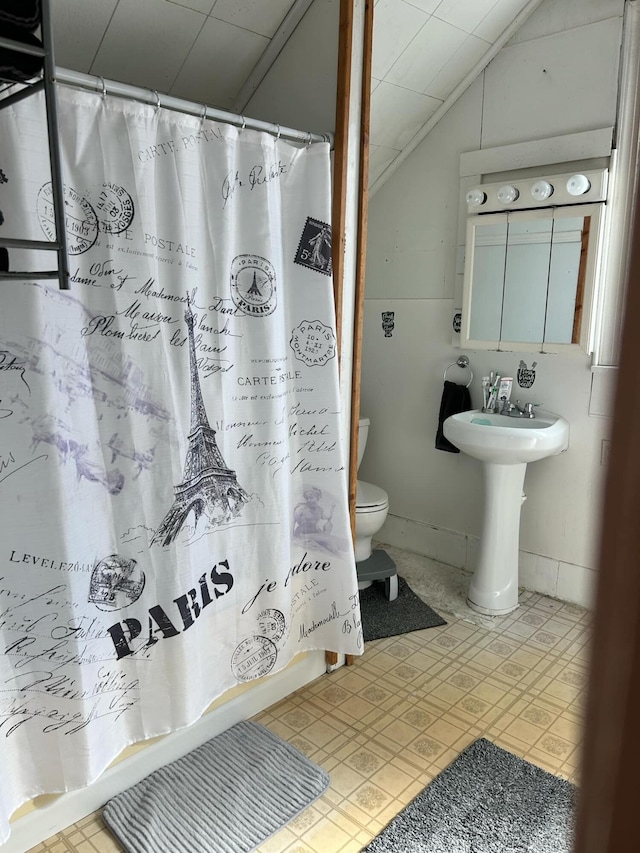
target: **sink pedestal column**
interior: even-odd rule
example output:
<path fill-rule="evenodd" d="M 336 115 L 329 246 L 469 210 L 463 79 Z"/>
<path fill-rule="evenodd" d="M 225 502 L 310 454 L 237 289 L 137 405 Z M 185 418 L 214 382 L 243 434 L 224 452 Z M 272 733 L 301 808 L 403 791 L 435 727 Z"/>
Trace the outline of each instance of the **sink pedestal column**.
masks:
<path fill-rule="evenodd" d="M 527 464 L 501 464 L 484 462 L 483 467 L 485 504 L 478 566 L 471 580 L 467 602 L 470 607 L 476 611 L 488 615 L 505 615 L 518 607 L 518 577 L 519 531 L 523 487 Z"/>

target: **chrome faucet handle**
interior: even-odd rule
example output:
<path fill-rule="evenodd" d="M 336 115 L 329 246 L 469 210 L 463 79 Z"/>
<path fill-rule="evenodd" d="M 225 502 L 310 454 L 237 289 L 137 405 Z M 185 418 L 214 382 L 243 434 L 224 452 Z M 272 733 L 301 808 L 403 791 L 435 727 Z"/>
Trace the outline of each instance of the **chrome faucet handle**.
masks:
<path fill-rule="evenodd" d="M 523 415 L 527 416 L 532 418 L 535 417 L 534 408 L 543 404 L 539 403 L 528 402 L 523 404 L 518 400 L 517 402 L 519 410 L 521 411 Z"/>

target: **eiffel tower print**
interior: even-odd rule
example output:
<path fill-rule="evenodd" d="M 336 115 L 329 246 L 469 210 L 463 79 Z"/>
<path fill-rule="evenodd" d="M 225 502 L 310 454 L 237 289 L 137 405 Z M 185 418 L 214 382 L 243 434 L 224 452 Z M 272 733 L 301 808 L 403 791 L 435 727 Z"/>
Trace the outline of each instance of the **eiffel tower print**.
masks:
<path fill-rule="evenodd" d="M 252 284 L 247 293 L 256 296 L 261 297 L 262 295 L 257 285 L 256 271 L 254 269 L 253 275 L 253 279 Z"/>
<path fill-rule="evenodd" d="M 177 536 L 191 511 L 195 514 L 195 525 L 205 512 L 212 522 L 221 512 L 223 521 L 238 514 L 243 504 L 249 500 L 249 496 L 237 482 L 235 471 L 229 469 L 223 459 L 215 439 L 215 431 L 209 424 L 202 396 L 198 371 L 193 330 L 195 321 L 188 298 L 185 319 L 188 331 L 191 393 L 190 429 L 182 482 L 174 488 L 174 502 L 151 540 L 151 544 L 158 542 L 165 546 L 171 543 Z"/>

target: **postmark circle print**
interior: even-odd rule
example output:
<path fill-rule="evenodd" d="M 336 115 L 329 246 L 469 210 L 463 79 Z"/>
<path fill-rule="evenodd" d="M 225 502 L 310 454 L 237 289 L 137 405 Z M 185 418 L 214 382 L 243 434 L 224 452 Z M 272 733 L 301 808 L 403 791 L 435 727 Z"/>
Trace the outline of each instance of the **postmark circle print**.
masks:
<path fill-rule="evenodd" d="M 291 332 L 290 346 L 294 353 L 296 359 L 309 366 L 322 366 L 335 356 L 336 350 L 336 340 L 332 329 L 318 320 L 312 321 L 305 320 Z"/>
<path fill-rule="evenodd" d="M 65 185 L 63 194 L 65 222 L 65 228 L 67 239 L 67 247 L 70 255 L 79 255 L 89 250 L 95 244 L 98 234 L 98 222 L 96 214 L 90 203 L 74 189 Z M 41 227 L 47 238 L 52 241 L 56 241 L 52 183 L 48 182 L 42 186 L 38 194 L 36 208 Z"/>
<path fill-rule="evenodd" d="M 272 640 L 266 637 L 256 635 L 245 639 L 236 647 L 231 659 L 231 665 L 234 675 L 238 681 L 246 682 L 264 676 L 272 670 L 277 660 L 278 655 L 277 648 Z"/>
<path fill-rule="evenodd" d="M 274 266 L 268 260 L 260 256 L 252 254 L 243 254 L 235 257 L 232 262 L 230 283 L 231 297 L 236 307 L 246 315 L 259 317 L 268 315 L 274 312 L 277 303 L 276 296 L 276 279 Z"/>
<path fill-rule="evenodd" d="M 112 554 L 98 562 L 91 575 L 89 601 L 97 606 L 99 610 L 108 611 L 118 610 L 128 606 L 138 600 L 145 586 L 145 575 L 135 559 L 129 559 L 116 554 Z"/>
<path fill-rule="evenodd" d="M 134 202 L 128 191 L 122 186 L 107 181 L 97 188 L 88 193 L 98 218 L 100 229 L 106 233 L 119 234 L 129 228 L 134 217 Z"/>

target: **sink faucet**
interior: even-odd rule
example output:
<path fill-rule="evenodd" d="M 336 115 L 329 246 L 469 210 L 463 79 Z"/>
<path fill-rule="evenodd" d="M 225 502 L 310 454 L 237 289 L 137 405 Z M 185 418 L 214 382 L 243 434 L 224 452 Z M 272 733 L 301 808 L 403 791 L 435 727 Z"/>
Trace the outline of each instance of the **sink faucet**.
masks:
<path fill-rule="evenodd" d="M 534 407 L 541 404 L 528 402 L 529 403 L 522 404 L 520 400 L 516 403 L 506 402 L 502 409 L 501 413 L 511 417 L 517 417 L 533 419 L 535 416 Z"/>

